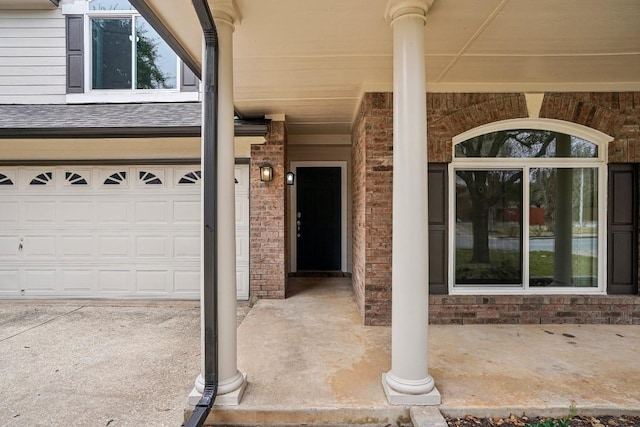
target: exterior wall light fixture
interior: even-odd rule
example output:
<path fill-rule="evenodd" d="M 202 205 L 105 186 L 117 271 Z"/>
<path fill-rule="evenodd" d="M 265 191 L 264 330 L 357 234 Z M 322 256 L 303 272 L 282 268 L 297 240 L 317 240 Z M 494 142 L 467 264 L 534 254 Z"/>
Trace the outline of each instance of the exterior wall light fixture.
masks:
<path fill-rule="evenodd" d="M 287 172 L 286 177 L 286 185 L 293 185 L 295 180 L 295 174 L 292 172 Z"/>
<path fill-rule="evenodd" d="M 273 180 L 273 169 L 272 165 L 268 163 L 264 163 L 259 167 L 260 173 L 260 180 L 263 182 L 269 182 Z"/>

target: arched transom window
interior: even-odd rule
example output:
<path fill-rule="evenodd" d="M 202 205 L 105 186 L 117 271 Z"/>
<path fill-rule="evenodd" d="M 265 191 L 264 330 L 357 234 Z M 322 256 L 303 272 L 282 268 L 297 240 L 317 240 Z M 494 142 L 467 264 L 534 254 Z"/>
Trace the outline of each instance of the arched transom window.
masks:
<path fill-rule="evenodd" d="M 605 210 L 606 146 L 607 136 L 593 131 L 585 131 L 552 121 L 512 121 L 475 130 L 456 138 L 451 169 L 450 291 L 456 293 L 604 293 Z"/>

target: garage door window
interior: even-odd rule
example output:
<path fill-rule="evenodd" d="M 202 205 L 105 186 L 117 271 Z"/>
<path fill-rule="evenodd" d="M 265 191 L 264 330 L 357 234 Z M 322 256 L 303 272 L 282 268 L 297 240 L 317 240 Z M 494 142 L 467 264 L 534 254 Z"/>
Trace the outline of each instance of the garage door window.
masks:
<path fill-rule="evenodd" d="M 9 186 L 14 184 L 11 178 L 10 178 L 6 175 L 0 173 L 0 185 L 2 185 Z"/>

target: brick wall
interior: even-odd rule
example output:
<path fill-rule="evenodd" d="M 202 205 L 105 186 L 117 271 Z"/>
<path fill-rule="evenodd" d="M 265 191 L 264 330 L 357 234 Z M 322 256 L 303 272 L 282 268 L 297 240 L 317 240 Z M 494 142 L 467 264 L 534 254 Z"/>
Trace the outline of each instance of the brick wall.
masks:
<path fill-rule="evenodd" d="M 287 240 L 288 229 L 286 216 L 287 208 L 287 196 L 284 178 L 286 163 L 286 132 L 284 122 L 272 122 L 264 145 L 251 145 L 250 182 L 250 291 L 252 299 L 261 298 L 284 298 L 286 291 L 286 283 L 288 259 Z M 270 163 L 274 169 L 274 179 L 270 182 L 260 182 L 259 168 L 262 163 Z"/>
<path fill-rule="evenodd" d="M 392 94 L 388 93 L 365 94 L 357 119 L 353 128 L 352 148 L 353 192 L 353 284 L 357 302 L 366 325 L 389 325 L 391 317 L 391 278 L 392 166 L 393 124 Z"/>
<path fill-rule="evenodd" d="M 497 94 L 485 93 L 478 94 L 468 93 L 427 93 L 427 116 L 428 152 L 429 162 L 439 163 L 444 162 L 450 163 L 452 159 L 452 138 L 470 129 L 493 122 L 502 120 L 528 117 L 527 109 L 524 94 L 504 93 Z"/>
<path fill-rule="evenodd" d="M 585 324 L 615 324 L 640 325 L 640 299 L 636 296 L 559 296 L 555 295 L 545 296 L 526 295 L 518 296 L 437 296 L 430 296 L 429 319 L 431 324 L 553 324 L 558 323 Z"/>
<path fill-rule="evenodd" d="M 558 119 L 580 124 L 595 129 L 612 136 L 614 140 L 608 146 L 609 163 L 640 163 L 640 92 L 598 92 L 596 93 L 546 93 L 539 117 Z"/>
<path fill-rule="evenodd" d="M 392 93 L 366 93 L 353 126 L 352 143 L 353 187 L 353 289 L 366 325 L 390 324 L 391 290 L 392 150 L 393 130 Z M 638 319 L 635 297 L 589 297 L 584 301 L 575 297 L 511 297 L 454 297 L 468 298 L 459 303 L 447 303 L 447 297 L 432 296 L 431 317 L 442 316 L 449 323 L 490 323 L 549 322 L 553 321 L 574 322 L 620 322 L 624 319 Z M 609 148 L 609 161 L 614 162 L 640 162 L 640 93 L 547 93 L 539 117 L 570 121 L 597 129 L 615 137 Z M 430 162 L 450 162 L 452 157 L 452 137 L 484 124 L 502 120 L 529 117 L 523 93 L 476 94 L 466 93 L 427 93 L 428 158 Z M 489 298 L 490 302 L 479 304 L 477 299 Z"/>
<path fill-rule="evenodd" d="M 352 171 L 352 284 L 356 303 L 364 321 L 365 305 L 365 296 L 366 276 L 365 272 L 366 258 L 366 217 L 365 213 L 366 205 L 366 128 L 366 120 L 361 112 L 353 126 L 351 159 Z"/>

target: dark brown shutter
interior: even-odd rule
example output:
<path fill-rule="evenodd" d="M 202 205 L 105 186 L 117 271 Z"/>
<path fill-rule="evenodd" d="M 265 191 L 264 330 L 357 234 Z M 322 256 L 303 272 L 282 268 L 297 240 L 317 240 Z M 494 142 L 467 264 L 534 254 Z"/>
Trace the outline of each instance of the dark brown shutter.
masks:
<path fill-rule="evenodd" d="M 196 76 L 190 68 L 181 60 L 181 79 L 180 90 L 183 92 L 197 92 L 199 88 L 199 82 Z"/>
<path fill-rule="evenodd" d="M 637 186 L 638 179 L 637 166 L 630 164 L 611 164 L 609 168 L 608 193 L 608 239 L 607 243 L 608 251 L 607 274 L 608 294 L 637 294 L 638 290 L 637 280 L 638 276 L 638 257 L 637 246 L 638 231 L 637 227 L 638 209 Z"/>
<path fill-rule="evenodd" d="M 447 171 L 448 169 L 447 164 L 442 164 L 430 163 L 428 166 L 428 201 L 429 223 L 429 288 L 430 294 L 448 294 L 447 274 L 448 270 L 448 195 L 447 187 L 448 183 Z"/>
<path fill-rule="evenodd" d="M 66 85 L 66 93 L 84 93 L 84 57 L 83 53 L 84 47 L 83 34 L 84 36 L 83 15 L 66 15 L 66 70 L 67 74 Z"/>

